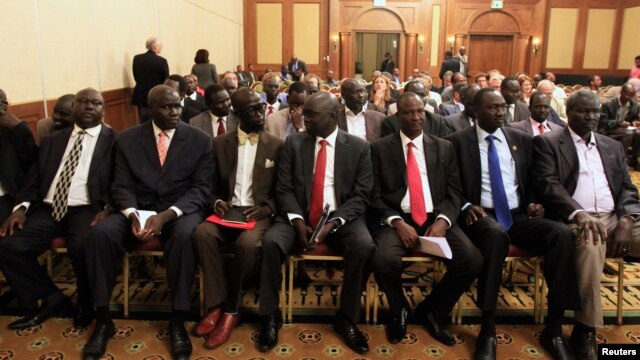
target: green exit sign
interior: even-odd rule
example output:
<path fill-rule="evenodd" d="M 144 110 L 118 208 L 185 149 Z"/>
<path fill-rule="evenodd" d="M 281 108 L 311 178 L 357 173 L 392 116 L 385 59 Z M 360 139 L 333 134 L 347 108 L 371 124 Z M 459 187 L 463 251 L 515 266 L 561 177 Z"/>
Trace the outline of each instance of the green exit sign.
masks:
<path fill-rule="evenodd" d="M 494 9 L 501 9 L 505 6 L 504 5 L 503 1 L 499 0 L 494 0 L 492 1 L 491 2 L 491 8 Z"/>

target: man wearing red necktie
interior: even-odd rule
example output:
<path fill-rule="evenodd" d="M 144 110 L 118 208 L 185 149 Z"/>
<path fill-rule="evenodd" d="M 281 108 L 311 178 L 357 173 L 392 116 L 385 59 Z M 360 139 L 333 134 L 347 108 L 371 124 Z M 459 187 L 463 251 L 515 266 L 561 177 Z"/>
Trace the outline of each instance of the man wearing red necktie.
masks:
<path fill-rule="evenodd" d="M 315 227 L 322 226 L 316 241 L 342 250 L 345 259 L 343 287 L 340 296 L 340 309 L 336 316 L 333 326 L 351 349 L 361 354 L 368 351 L 368 343 L 355 324 L 360 318 L 360 301 L 365 268 L 374 247 L 373 241 L 367 229 L 364 217 L 373 185 L 373 180 L 369 144 L 363 140 L 339 130 L 337 126 L 339 103 L 333 93 L 321 92 L 310 96 L 305 103 L 303 113 L 306 132 L 291 135 L 287 138 L 281 155 L 276 187 L 276 194 L 281 214 L 272 227 L 263 237 L 259 312 L 262 322 L 259 338 L 259 349 L 265 353 L 277 345 L 279 329 L 282 323 L 278 307 L 281 280 L 280 266 L 290 252 L 307 249 L 307 240 Z M 318 224 L 324 206 L 329 205 L 330 214 L 326 223 Z"/>

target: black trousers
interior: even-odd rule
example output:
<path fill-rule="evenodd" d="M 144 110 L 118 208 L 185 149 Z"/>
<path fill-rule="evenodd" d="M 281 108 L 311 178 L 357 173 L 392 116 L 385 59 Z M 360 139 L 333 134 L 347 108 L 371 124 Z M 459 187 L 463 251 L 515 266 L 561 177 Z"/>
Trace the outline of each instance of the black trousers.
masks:
<path fill-rule="evenodd" d="M 356 323 L 360 320 L 361 306 L 361 295 L 367 266 L 374 248 L 374 244 L 363 217 L 345 224 L 334 233 L 329 234 L 325 241 L 330 246 L 343 250 L 344 262 L 344 275 L 340 299 L 340 311 Z M 298 248 L 295 231 L 287 219 L 279 218 L 276 222 L 265 234 L 262 241 L 261 278 L 259 312 L 260 316 L 270 315 L 278 309 L 279 301 L 279 291 L 282 280 L 280 267 L 288 255 Z"/>
<path fill-rule="evenodd" d="M 38 256 L 51 247 L 52 240 L 58 236 L 64 236 L 66 240 L 68 255 L 71 260 L 77 278 L 78 300 L 79 305 L 86 306 L 91 305 L 91 295 L 87 275 L 87 269 L 84 249 L 91 222 L 95 216 L 95 212 L 88 206 L 69 207 L 66 216 L 59 222 L 53 221 L 51 206 L 44 204 L 28 213 L 24 228 L 14 230 L 14 235 L 0 238 L 0 267 L 20 302 L 27 304 L 42 299 L 59 291 L 47 273 L 45 268 L 38 263 Z"/>
<path fill-rule="evenodd" d="M 11 199 L 8 195 L 4 195 L 6 196 L 0 196 L 0 224 L 4 222 L 6 219 L 12 212 L 13 203 Z"/>
<path fill-rule="evenodd" d="M 491 214 L 470 226 L 463 225 L 464 230 L 483 255 L 484 261 L 478 281 L 478 287 L 477 302 L 480 309 L 486 311 L 495 310 L 501 281 L 503 264 L 508 252 L 510 242 L 523 249 L 529 250 L 544 256 L 544 275 L 549 288 L 548 297 L 549 309 L 576 310 L 579 306 L 579 298 L 575 265 L 575 247 L 573 234 L 567 225 L 542 218 L 530 218 L 524 213 L 513 215 L 513 224 L 508 231 L 504 231 Z"/>
<path fill-rule="evenodd" d="M 469 239 L 462 231 L 456 223 L 447 231 L 446 238 L 452 250 L 452 260 L 442 259 L 448 268 L 442 280 L 424 301 L 428 310 L 449 313 L 459 298 L 475 279 L 480 271 L 482 264 L 482 255 Z M 401 259 L 407 251 L 401 242 L 396 232 L 392 227 L 384 225 L 379 228 L 375 236 L 376 247 L 371 261 L 374 274 L 377 282 L 386 295 L 392 315 L 398 314 L 401 308 L 410 309 L 403 291 L 401 277 L 403 270 L 403 265 Z M 409 216 L 404 217 L 405 222 L 413 227 L 421 237 L 436 219 L 435 215 L 429 217 L 427 223 L 420 227 L 415 224 Z"/>
<path fill-rule="evenodd" d="M 120 265 L 122 257 L 127 249 L 132 247 L 139 241 L 132 235 L 130 222 L 120 213 L 111 215 L 91 229 L 85 250 L 88 266 L 88 272 L 95 304 L 98 307 L 108 306 L 111 298 L 111 292 L 116 282 L 116 278 L 121 269 Z M 191 306 L 190 292 L 196 268 L 196 260 L 191 236 L 196 226 L 203 221 L 204 215 L 200 213 L 195 213 L 184 215 L 165 224 L 159 237 L 164 246 L 164 258 L 166 265 L 168 284 L 172 291 L 172 304 L 174 310 L 189 311 Z"/>

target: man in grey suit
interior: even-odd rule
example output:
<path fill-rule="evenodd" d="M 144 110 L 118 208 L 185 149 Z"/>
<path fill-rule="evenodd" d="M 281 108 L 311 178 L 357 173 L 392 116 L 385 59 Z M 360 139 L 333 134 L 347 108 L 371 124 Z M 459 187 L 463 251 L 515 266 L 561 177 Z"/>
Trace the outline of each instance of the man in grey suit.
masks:
<path fill-rule="evenodd" d="M 461 93 L 461 101 L 464 105 L 464 110 L 460 112 L 449 115 L 445 119 L 446 124 L 452 132 L 462 131 L 463 130 L 474 125 L 476 116 L 474 112 L 473 99 L 476 93 L 480 90 L 480 86 L 476 84 L 472 84 L 463 89 Z"/>
<path fill-rule="evenodd" d="M 340 310 L 336 315 L 333 327 L 351 349 L 361 354 L 369 351 L 367 340 L 354 323 L 359 321 L 361 309 L 360 301 L 365 268 L 374 249 L 374 243 L 366 227 L 365 214 L 373 186 L 373 175 L 369 143 L 339 129 L 337 123 L 339 103 L 336 97 L 328 92 L 319 92 L 309 97 L 304 105 L 306 132 L 292 135 L 287 138 L 281 154 L 276 186 L 276 196 L 281 212 L 274 225 L 265 233 L 262 243 L 262 253 L 259 314 L 262 322 L 258 343 L 260 351 L 266 352 L 276 346 L 278 341 L 278 331 L 282 323 L 278 308 L 281 279 L 280 266 L 289 254 L 296 250 L 304 250 L 309 246 L 307 241 L 314 228 L 321 227 L 313 246 L 329 246 L 343 250 L 344 261 L 344 279 L 340 297 Z M 326 203 L 330 212 L 327 221 L 320 224 L 321 216 Z"/>
<path fill-rule="evenodd" d="M 505 77 L 501 83 L 500 91 L 506 102 L 507 106 L 507 111 L 504 125 L 524 120 L 528 120 L 530 116 L 529 110 L 525 102 L 521 100 L 522 94 L 519 82 L 514 77 Z"/>
<path fill-rule="evenodd" d="M 370 142 L 380 138 L 381 136 L 381 125 L 385 118 L 384 114 L 376 111 L 371 111 L 364 107 L 367 102 L 367 97 L 365 88 L 361 83 L 354 79 L 347 79 L 342 82 L 341 87 L 342 98 L 344 99 L 345 105 L 337 114 L 337 124 L 340 129 L 348 133 L 361 138 Z"/>
<path fill-rule="evenodd" d="M 537 136 L 543 133 L 550 131 L 562 129 L 562 127 L 547 120 L 551 111 L 550 102 L 550 97 L 544 93 L 540 92 L 535 92 L 530 99 L 529 109 L 531 114 L 531 118 L 508 124 L 507 126 L 509 126 L 525 132 L 532 137 Z"/>
<path fill-rule="evenodd" d="M 640 130 L 628 127 L 640 125 L 639 110 L 638 102 L 632 101 L 636 93 L 634 86 L 630 83 L 625 83 L 621 88 L 620 95 L 603 104 L 601 108 L 601 114 L 598 128 L 600 133 L 610 137 L 621 142 L 625 148 L 632 147 L 632 153 L 628 165 L 638 172 L 640 169 L 640 164 L 637 157 L 640 156 Z"/>
<path fill-rule="evenodd" d="M 303 106 L 308 94 L 307 86 L 302 82 L 296 81 L 289 86 L 287 101 L 289 107 L 282 109 L 266 117 L 265 122 L 265 130 L 283 140 L 288 136 L 305 130 L 302 115 Z"/>
<path fill-rule="evenodd" d="M 440 113 L 444 116 L 448 116 L 453 114 L 458 113 L 463 111 L 465 107 L 462 101 L 462 93 L 468 84 L 464 83 L 457 83 L 453 88 L 453 92 L 452 99 L 448 101 L 443 102 L 439 107 Z"/>
<path fill-rule="evenodd" d="M 229 95 L 221 85 L 213 84 L 205 89 L 205 101 L 210 110 L 202 113 L 190 119 L 190 125 L 200 129 L 208 133 L 213 138 L 223 134 L 237 129 L 238 121 L 234 115 L 230 114 L 231 102 Z"/>

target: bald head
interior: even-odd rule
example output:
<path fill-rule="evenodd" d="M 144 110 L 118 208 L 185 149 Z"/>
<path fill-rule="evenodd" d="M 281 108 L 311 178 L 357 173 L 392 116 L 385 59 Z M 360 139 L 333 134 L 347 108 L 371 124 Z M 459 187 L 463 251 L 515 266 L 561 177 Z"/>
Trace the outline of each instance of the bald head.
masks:
<path fill-rule="evenodd" d="M 337 124 L 337 116 L 339 109 L 339 103 L 336 97 L 331 92 L 318 92 L 308 97 L 304 104 L 303 112 L 306 131 L 313 136 L 317 136 L 325 138 L 335 131 Z"/>
<path fill-rule="evenodd" d="M 73 122 L 81 128 L 85 129 L 94 127 L 100 124 L 101 125 L 104 107 L 104 101 L 102 95 L 96 90 L 92 88 L 88 88 L 81 90 L 75 95 L 75 99 L 73 105 Z"/>

